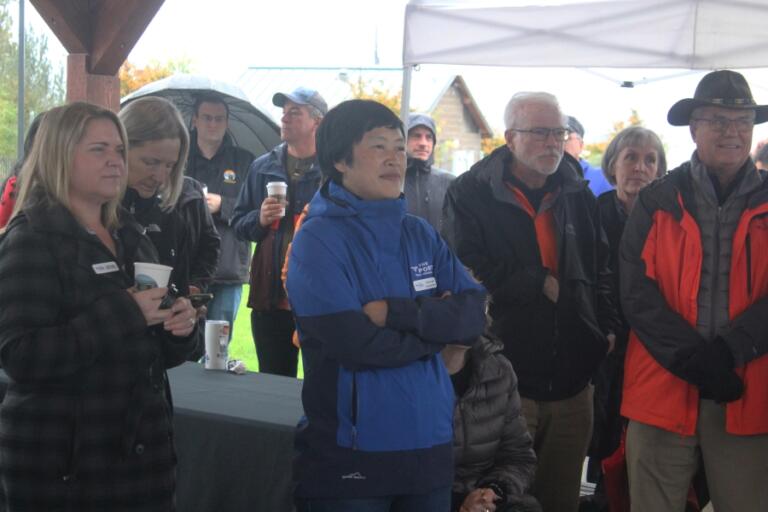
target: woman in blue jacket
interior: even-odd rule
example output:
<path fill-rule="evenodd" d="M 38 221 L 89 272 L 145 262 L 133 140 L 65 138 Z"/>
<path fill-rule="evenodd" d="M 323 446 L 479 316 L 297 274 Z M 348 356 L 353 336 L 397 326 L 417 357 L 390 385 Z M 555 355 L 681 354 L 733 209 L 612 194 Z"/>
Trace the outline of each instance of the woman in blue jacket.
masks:
<path fill-rule="evenodd" d="M 317 156 L 322 171 L 328 180 L 311 201 L 308 216 L 294 240 L 287 278 L 288 295 L 295 315 L 304 356 L 305 380 L 302 397 L 305 414 L 297 433 L 298 458 L 295 465 L 297 507 L 301 511 L 390 510 L 428 512 L 449 510 L 452 479 L 452 385 L 439 352 L 448 343 L 471 344 L 484 331 L 485 290 L 471 277 L 433 228 L 424 220 L 407 214 L 402 191 L 406 160 L 403 124 L 387 107 L 373 101 L 353 100 L 339 104 L 326 115 L 317 133 Z"/>

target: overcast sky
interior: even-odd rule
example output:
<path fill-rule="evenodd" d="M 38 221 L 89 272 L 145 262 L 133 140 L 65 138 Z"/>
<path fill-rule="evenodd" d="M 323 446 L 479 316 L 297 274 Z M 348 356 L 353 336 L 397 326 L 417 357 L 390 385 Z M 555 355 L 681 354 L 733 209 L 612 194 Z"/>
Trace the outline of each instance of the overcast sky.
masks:
<path fill-rule="evenodd" d="M 373 66 L 377 55 L 381 66 L 401 67 L 404 10 L 407 0 L 278 0 L 166 0 L 129 57 L 130 61 L 140 66 L 152 60 L 190 58 L 194 72 L 233 82 L 250 66 Z M 671 127 L 666 122 L 666 112 L 676 100 L 691 96 L 702 73 L 690 73 L 684 70 L 609 70 L 498 68 L 425 66 L 414 74 L 414 82 L 433 73 L 455 72 L 462 75 L 488 121 L 496 130 L 501 130 L 503 109 L 510 96 L 519 90 L 546 90 L 558 96 L 564 111 L 578 117 L 586 128 L 586 142 L 605 139 L 616 121 L 626 120 L 633 108 L 637 109 L 646 126 L 659 132 L 668 148 L 668 160 L 673 166 L 688 158 L 693 148 L 687 128 Z M 768 72 L 764 70 L 744 71 L 758 103 L 768 103 Z M 27 1 L 27 23 L 39 31 L 45 26 Z M 619 87 L 616 82 L 645 79 L 656 80 L 630 89 Z M 51 34 L 51 52 L 64 62 L 64 52 Z M 768 137 L 768 129 L 760 126 L 755 129 L 755 140 Z"/>

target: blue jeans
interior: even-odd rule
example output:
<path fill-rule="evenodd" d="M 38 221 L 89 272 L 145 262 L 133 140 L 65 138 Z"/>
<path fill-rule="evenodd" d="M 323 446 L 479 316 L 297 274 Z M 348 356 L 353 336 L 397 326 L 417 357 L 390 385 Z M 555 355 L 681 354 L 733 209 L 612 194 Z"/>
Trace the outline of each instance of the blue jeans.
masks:
<path fill-rule="evenodd" d="M 208 288 L 209 292 L 214 294 L 214 298 L 207 306 L 207 319 L 212 320 L 225 320 L 229 322 L 230 326 L 230 341 L 234 330 L 234 324 L 240 303 L 242 291 L 242 284 L 231 285 L 227 284 L 211 284 Z"/>
<path fill-rule="evenodd" d="M 297 500 L 297 512 L 449 512 L 451 504 L 451 486 L 439 488 L 425 494 L 388 496 L 371 498 L 351 499 L 319 499 Z"/>

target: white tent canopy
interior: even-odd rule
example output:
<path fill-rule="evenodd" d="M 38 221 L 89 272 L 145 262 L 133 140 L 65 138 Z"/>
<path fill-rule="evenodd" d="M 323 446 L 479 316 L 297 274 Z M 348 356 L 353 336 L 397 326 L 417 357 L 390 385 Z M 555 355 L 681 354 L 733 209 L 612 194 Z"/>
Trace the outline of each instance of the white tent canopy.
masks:
<path fill-rule="evenodd" d="M 412 0 L 406 7 L 403 53 L 404 81 L 403 113 L 407 111 L 411 67 L 420 64 L 452 64 L 500 66 L 667 68 L 710 69 L 763 67 L 768 64 L 768 39 L 765 34 L 768 23 L 768 0 L 588 0 L 574 1 L 530 0 L 527 6 L 518 1 L 482 1 L 462 0 L 446 1 Z"/>

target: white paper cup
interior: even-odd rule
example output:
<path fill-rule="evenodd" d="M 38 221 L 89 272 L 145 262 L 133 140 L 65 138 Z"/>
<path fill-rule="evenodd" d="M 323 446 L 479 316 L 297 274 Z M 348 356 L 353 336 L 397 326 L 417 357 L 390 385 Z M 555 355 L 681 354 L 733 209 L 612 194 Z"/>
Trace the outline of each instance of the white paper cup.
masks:
<path fill-rule="evenodd" d="M 169 266 L 154 263 L 140 262 L 134 263 L 135 277 L 135 285 L 138 290 L 145 290 L 157 287 L 166 287 L 168 283 L 173 268 Z"/>
<path fill-rule="evenodd" d="M 205 326 L 205 347 L 204 366 L 206 370 L 226 370 L 228 358 L 229 324 L 227 321 L 215 320 L 207 320 Z"/>
<path fill-rule="evenodd" d="M 284 217 L 286 212 L 285 207 L 287 204 L 287 183 L 283 182 L 269 182 L 267 185 L 268 196 L 277 199 L 283 206 L 281 217 Z"/>

